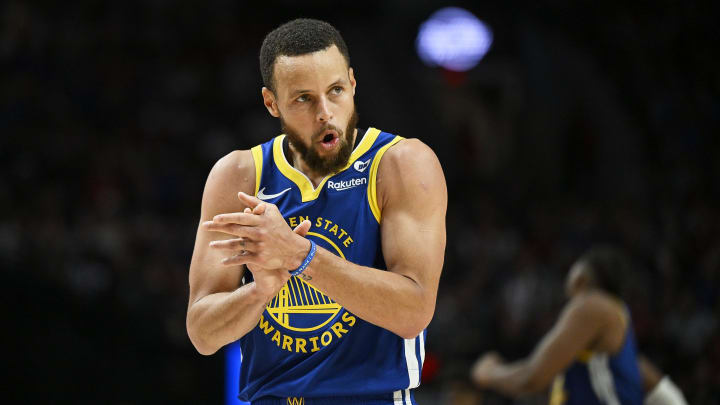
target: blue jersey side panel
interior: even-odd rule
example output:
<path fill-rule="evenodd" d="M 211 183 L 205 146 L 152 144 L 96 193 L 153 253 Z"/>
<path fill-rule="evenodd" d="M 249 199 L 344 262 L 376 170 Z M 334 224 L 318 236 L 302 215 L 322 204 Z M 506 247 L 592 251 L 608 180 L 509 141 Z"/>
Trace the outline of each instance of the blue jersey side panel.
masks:
<path fill-rule="evenodd" d="M 637 352 L 634 331 L 631 324 L 629 324 L 625 343 L 620 352 L 614 356 L 610 362 L 610 367 L 614 379 L 614 383 L 616 391 L 623 404 L 633 404 L 642 405 L 644 397 L 642 380 L 637 363 Z"/>
<path fill-rule="evenodd" d="M 574 362 L 565 374 L 564 381 L 565 397 L 566 401 L 561 404 L 572 405 L 576 404 L 595 405 L 602 405 L 593 390 L 587 366 L 579 362 Z"/>
<path fill-rule="evenodd" d="M 607 398 L 616 399 L 619 405 L 642 405 L 644 396 L 642 383 L 637 363 L 637 355 L 634 332 L 629 315 L 625 339 L 620 351 L 614 355 L 609 356 L 595 353 L 588 358 L 574 362 L 566 371 L 563 377 L 562 393 L 552 393 L 551 398 L 551 404 L 582 405 L 605 405 L 613 402 Z M 612 384 L 606 384 L 608 374 L 611 378 Z"/>
<path fill-rule="evenodd" d="M 240 377 L 240 399 L 250 402 L 264 397 L 316 397 L 383 394 L 416 386 L 424 355 L 424 334 L 408 341 L 389 331 L 366 322 L 348 311 L 308 283 L 297 277 L 291 277 L 290 281 L 267 306 L 258 325 L 240 340 L 243 356 Z M 385 269 L 381 251 L 379 224 L 369 205 L 369 186 L 374 180 L 370 176 L 373 159 L 383 147 L 400 139 L 393 135 L 370 128 L 359 142 L 347 168 L 330 177 L 315 189 L 302 181 L 301 174 L 290 167 L 282 151 L 282 135 L 262 145 L 262 174 L 258 190 L 265 195 L 280 195 L 266 201 L 276 204 L 288 224 L 293 228 L 306 218 L 313 224 L 307 235 L 321 247 L 356 264 Z"/>

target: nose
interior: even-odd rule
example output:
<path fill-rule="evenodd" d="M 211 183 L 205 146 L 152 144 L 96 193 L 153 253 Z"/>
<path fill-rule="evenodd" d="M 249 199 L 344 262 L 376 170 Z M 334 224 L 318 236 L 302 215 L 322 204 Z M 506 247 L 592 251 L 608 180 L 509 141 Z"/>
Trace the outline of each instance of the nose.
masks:
<path fill-rule="evenodd" d="M 330 108 L 330 104 L 329 100 L 325 97 L 321 97 L 318 103 L 318 108 L 317 117 L 320 122 L 329 122 L 333 118 L 333 114 Z"/>

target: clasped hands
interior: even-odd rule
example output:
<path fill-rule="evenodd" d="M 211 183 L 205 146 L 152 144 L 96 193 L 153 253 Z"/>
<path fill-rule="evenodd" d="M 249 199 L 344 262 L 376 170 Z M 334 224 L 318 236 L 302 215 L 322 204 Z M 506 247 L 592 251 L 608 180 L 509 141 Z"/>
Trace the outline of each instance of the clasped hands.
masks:
<path fill-rule="evenodd" d="M 310 242 L 304 238 L 311 226 L 310 221 L 305 220 L 292 230 L 289 226 L 276 206 L 239 191 L 238 199 L 247 206 L 244 211 L 217 215 L 210 221 L 203 222 L 202 227 L 208 231 L 225 233 L 233 238 L 212 241 L 209 247 L 225 251 L 229 255 L 221 261 L 223 266 L 235 266 L 245 264 L 252 273 L 257 285 L 264 287 L 263 292 L 272 296 L 286 283 L 290 276 L 288 271 L 297 268 L 302 262 L 310 247 Z"/>

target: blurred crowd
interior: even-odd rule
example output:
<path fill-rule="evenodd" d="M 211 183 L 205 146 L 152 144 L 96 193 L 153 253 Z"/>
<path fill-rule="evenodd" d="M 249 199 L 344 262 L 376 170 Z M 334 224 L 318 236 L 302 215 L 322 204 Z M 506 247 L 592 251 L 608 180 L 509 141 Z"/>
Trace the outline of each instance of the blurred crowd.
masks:
<path fill-rule="evenodd" d="M 611 3 L 584 9 L 557 3 L 516 13 L 510 5 L 467 6 L 495 30 L 495 43 L 479 67 L 461 74 L 423 66 L 413 52 L 415 29 L 441 2 L 372 2 L 366 7 L 317 1 L 300 6 L 288 1 L 275 1 L 265 10 L 226 0 L 193 3 L 153 0 L 141 2 L 79 2 L 38 5 L 14 0 L 0 4 L 0 278 L 4 287 L 5 344 L 11 398 L 98 403 L 220 403 L 223 378 L 223 356 L 203 357 L 195 352 L 185 332 L 189 266 L 205 177 L 215 161 L 232 150 L 249 148 L 280 132 L 260 102 L 259 47 L 265 33 L 290 18 L 308 16 L 328 19 L 345 35 L 358 81 L 359 124 L 422 139 L 435 149 L 443 165 L 449 186 L 448 244 L 435 317 L 430 326 L 424 384 L 417 395 L 421 403 L 472 404 L 545 403 L 542 394 L 516 401 L 475 391 L 468 381 L 469 366 L 482 351 L 495 349 L 508 359 L 524 357 L 553 323 L 564 300 L 562 283 L 571 263 L 593 243 L 611 243 L 624 249 L 634 258 L 635 272 L 629 274 L 625 297 L 631 312 L 641 351 L 675 380 L 692 404 L 720 404 L 720 138 L 720 65 L 711 36 L 718 10 L 664 1 L 650 9 Z"/>

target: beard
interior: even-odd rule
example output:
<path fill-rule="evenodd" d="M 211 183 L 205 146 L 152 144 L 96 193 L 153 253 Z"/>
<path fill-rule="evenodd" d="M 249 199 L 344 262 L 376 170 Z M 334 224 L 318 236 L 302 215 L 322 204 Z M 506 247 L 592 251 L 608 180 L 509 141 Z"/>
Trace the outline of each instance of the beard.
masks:
<path fill-rule="evenodd" d="M 324 176 L 342 169 L 348 163 L 353 147 L 353 135 L 355 131 L 358 119 L 357 111 L 354 108 L 351 117 L 345 129 L 341 130 L 333 125 L 328 124 L 312 135 L 310 146 L 304 143 L 301 136 L 287 125 L 281 115 L 280 119 L 281 129 L 288 138 L 294 149 L 312 172 L 320 176 Z M 333 155 L 325 157 L 320 156 L 317 150 L 316 140 L 327 130 L 333 130 L 337 132 L 338 136 L 338 151 Z"/>

